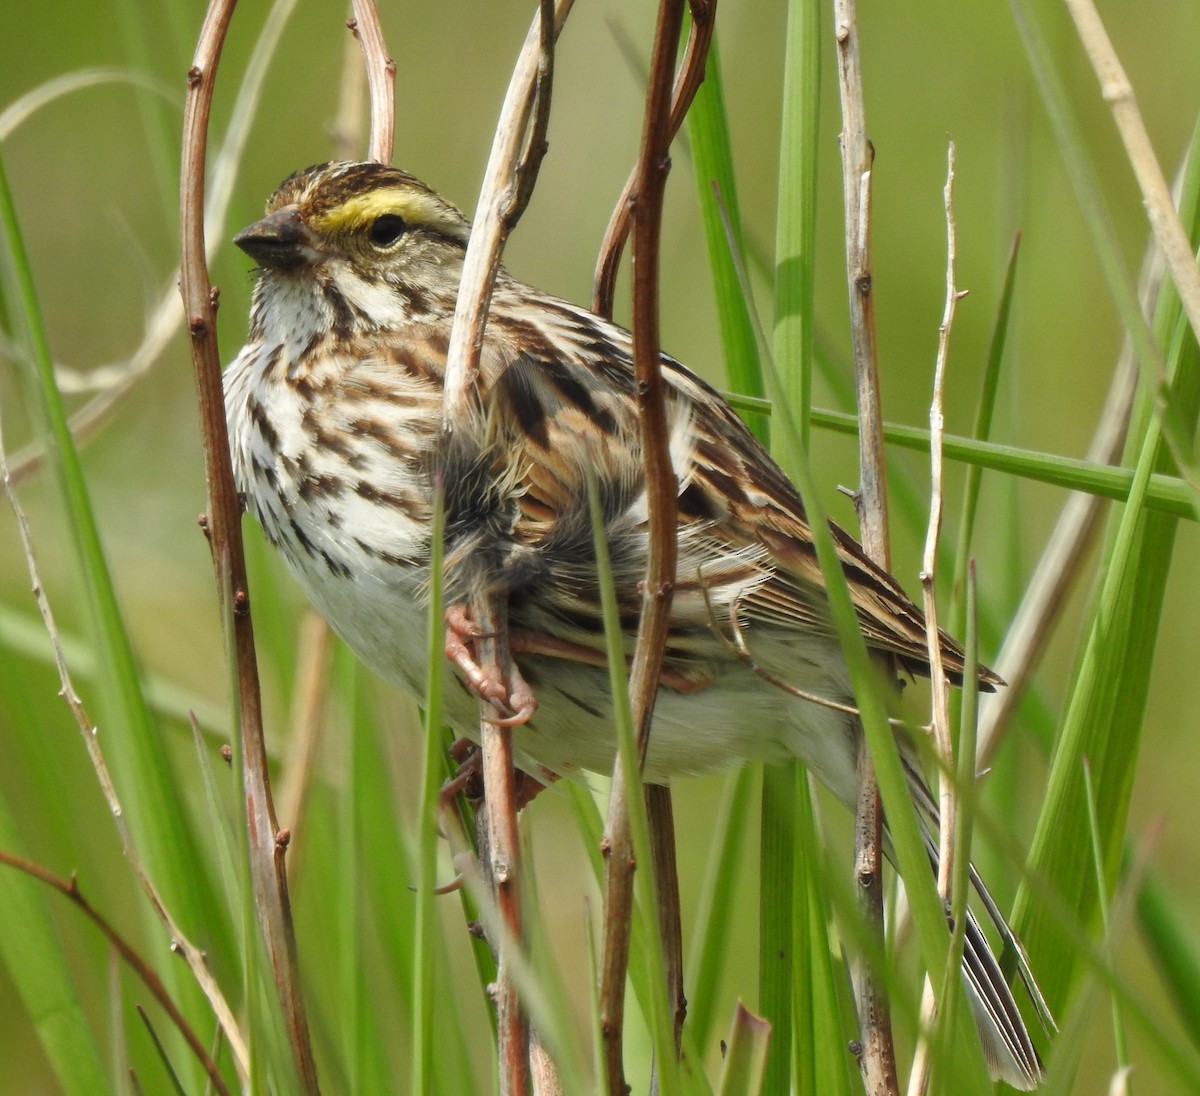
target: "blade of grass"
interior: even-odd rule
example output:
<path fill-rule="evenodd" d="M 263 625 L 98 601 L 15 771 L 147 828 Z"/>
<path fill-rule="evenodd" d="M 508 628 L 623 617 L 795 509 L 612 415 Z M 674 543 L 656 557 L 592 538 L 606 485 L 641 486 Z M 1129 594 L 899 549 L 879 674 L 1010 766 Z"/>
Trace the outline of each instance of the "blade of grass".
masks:
<path fill-rule="evenodd" d="M 719 1090 L 720 1096 L 753 1096 L 764 1091 L 768 1047 L 771 1039 L 772 1029 L 769 1022 L 752 1014 L 739 1002 L 735 1011 L 727 1043 L 728 1047 Z"/>
<path fill-rule="evenodd" d="M 1099 495 L 1121 501 L 1128 499 L 1136 474 L 1133 469 L 1096 464 L 1085 460 L 947 434 L 942 438 L 945 458 L 1048 484 Z M 1161 471 L 1152 472 L 1144 488 L 1144 506 L 1195 521 L 1196 514 L 1187 485 L 1177 477 Z M 929 430 L 923 427 L 884 423 L 885 442 L 918 452 L 929 452 Z M 848 435 L 857 434 L 857 420 L 851 413 L 813 408 L 811 418 L 813 425 Z M 735 394 L 725 394 L 730 403 L 740 410 L 751 409 L 770 414 L 771 404 Z"/>
<path fill-rule="evenodd" d="M 788 9 L 782 102 L 782 115 L 776 231 L 773 356 L 779 370 L 776 398 L 787 406 L 796 421 L 797 444 L 806 452 L 809 441 L 813 365 L 816 361 L 815 332 L 815 268 L 820 89 L 820 5 L 814 0 L 792 0 Z M 786 470 L 796 457 L 788 448 L 789 439 L 781 434 L 776 440 L 772 451 Z"/>
<path fill-rule="evenodd" d="M 1122 855 L 1129 802 L 1137 763 L 1155 641 L 1178 523 L 1172 516 L 1142 509 L 1152 472 L 1168 470 L 1173 457 L 1165 442 L 1162 418 L 1151 414 L 1150 397 L 1144 389 L 1127 448 L 1136 469 L 1128 503 L 1114 521 L 1104 553 L 1101 586 L 1092 608 L 1087 637 L 1069 699 L 1049 779 L 1046 798 L 1030 855 L 1035 869 L 1071 895 L 1085 925 L 1098 915 L 1098 893 L 1094 873 L 1079 854 L 1089 841 L 1086 801 L 1077 775 L 1081 758 L 1088 758 L 1095 780 L 1097 814 L 1103 824 L 1104 875 L 1108 888 L 1113 885 Z M 1060 927 L 1033 903 L 1029 887 L 1021 887 L 1013 917 L 1032 957 L 1051 1008 L 1062 1008 L 1079 968 L 1078 957 L 1062 938 Z M 1154 331 L 1169 349 L 1167 358 L 1172 378 L 1172 403 L 1185 421 L 1194 424 L 1200 407 L 1200 354 L 1170 286 L 1164 288 L 1154 320 Z M 1193 147 L 1181 192 L 1181 210 L 1194 235 L 1200 230 L 1200 161 Z"/>
<path fill-rule="evenodd" d="M 1175 1006 L 1176 1016 L 1195 1048 L 1200 1049 L 1200 958 L 1197 954 L 1194 939 L 1194 924 L 1187 925 L 1168 892 L 1165 882 L 1151 870 L 1138 892 L 1136 910 L 1143 937 Z"/>
<path fill-rule="evenodd" d="M 1098 893 L 1098 903 L 1102 928 L 1105 937 L 1111 938 L 1112 922 L 1104 875 L 1104 852 L 1093 781 L 1090 766 L 1084 757 L 1082 772 L 1085 788 L 1092 854 Z M 1119 1000 L 1114 997 L 1111 1003 L 1113 1032 L 1113 1045 L 1117 1068 L 1123 1071 L 1129 1068 L 1129 1054 Z"/>
<path fill-rule="evenodd" d="M 1018 233 L 1010 249 L 986 360 L 973 433 L 973 439 L 986 441 L 990 437 L 1006 341 L 1010 322 L 1020 240 Z M 951 634 L 961 635 L 966 612 L 965 586 L 982 478 L 982 468 L 975 463 L 967 467 L 952 583 L 953 600 L 949 617 Z"/>
<path fill-rule="evenodd" d="M 715 33 L 707 57 L 705 76 L 687 116 L 687 130 L 691 144 L 693 169 L 714 290 L 723 355 L 730 386 L 736 391 L 761 397 L 766 394 L 748 302 L 741 289 L 727 236 L 732 231 L 737 251 L 744 252 L 733 167 L 731 142 L 721 80 L 717 37 Z M 750 414 L 746 423 L 765 444 L 769 424 L 763 416 Z M 728 230 L 721 209 L 722 204 L 729 220 Z"/>
<path fill-rule="evenodd" d="M 690 958 L 686 980 L 689 1000 L 687 1028 L 690 1037 L 701 1050 L 710 1046 L 719 986 L 724 970 L 724 958 L 728 953 L 730 925 L 735 908 L 744 901 L 746 890 L 739 869 L 752 812 L 751 808 L 755 771 L 749 765 L 727 779 L 712 827 L 713 847 L 707 863 L 694 915 L 694 926 L 689 949 Z"/>

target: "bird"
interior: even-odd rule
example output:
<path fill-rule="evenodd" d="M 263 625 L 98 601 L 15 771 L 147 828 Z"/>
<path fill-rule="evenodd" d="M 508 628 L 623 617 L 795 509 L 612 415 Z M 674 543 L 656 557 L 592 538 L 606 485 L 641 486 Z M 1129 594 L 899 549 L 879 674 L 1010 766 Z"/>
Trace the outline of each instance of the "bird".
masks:
<path fill-rule="evenodd" d="M 480 695 L 510 729 L 520 768 L 560 776 L 611 772 L 616 749 L 590 497 L 599 508 L 627 655 L 633 652 L 648 550 L 647 500 L 631 333 L 612 321 L 498 270 L 483 331 L 477 382 L 443 430 L 444 377 L 451 327 L 471 225 L 459 209 L 417 178 L 383 163 L 336 161 L 295 172 L 270 195 L 264 216 L 233 238 L 256 265 L 246 342 L 223 376 L 234 475 L 240 495 L 317 610 L 370 670 L 419 698 L 425 688 L 435 491 L 443 492 L 447 652 L 456 670 L 443 701 L 446 719 L 461 734 L 478 735 Z M 760 762 L 798 759 L 842 802 L 853 809 L 860 728 L 803 500 L 782 470 L 718 391 L 665 352 L 661 358 L 670 459 L 677 479 L 677 562 L 667 640 L 643 775 L 650 784 Z M 1038 1087 L 1044 1066 L 988 940 L 973 912 L 969 914 L 962 974 L 990 1073 L 1022 1091 Z M 866 645 L 910 674 L 929 675 L 925 619 L 894 578 L 870 560 L 850 533 L 828 523 Z M 463 607 L 485 595 L 505 606 L 512 665 L 507 682 L 489 680 L 473 659 L 477 630 Z M 936 864 L 937 804 L 923 780 L 911 743 L 899 743 L 932 864 Z M 976 872 L 972 881 L 1040 1013 L 1048 1016 L 1022 948 Z M 948 677 L 960 683 L 966 664 L 961 646 L 943 632 L 940 649 Z M 979 669 L 980 688 L 1000 687 L 998 675 Z"/>

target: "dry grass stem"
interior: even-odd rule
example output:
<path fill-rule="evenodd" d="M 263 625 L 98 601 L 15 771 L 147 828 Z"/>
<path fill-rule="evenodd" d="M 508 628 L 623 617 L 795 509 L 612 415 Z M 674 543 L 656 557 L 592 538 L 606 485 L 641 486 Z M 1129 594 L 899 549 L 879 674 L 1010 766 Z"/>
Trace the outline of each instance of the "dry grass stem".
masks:
<path fill-rule="evenodd" d="M 671 138 L 671 107 L 675 60 L 683 21 L 683 0 L 662 0 L 659 6 L 646 99 L 645 117 L 636 174 L 633 232 L 633 349 L 647 494 L 648 556 L 637 642 L 628 686 L 639 761 L 644 764 L 667 635 L 676 566 L 676 480 L 670 456 L 661 367 L 658 316 L 659 236 Z M 616 1096 L 625 1091 L 623 1060 L 624 995 L 632 911 L 634 864 L 625 772 L 619 755 L 615 764 L 605 832 L 604 917 L 600 991 L 601 1026 L 609 1091 Z M 674 1003 L 677 1033 L 683 1014 L 681 946 L 678 927 L 677 892 L 669 800 L 666 792 L 647 792 L 647 809 L 651 816 L 655 863 L 644 867 L 651 871 L 650 888 L 657 896 L 669 993 Z"/>
<path fill-rule="evenodd" d="M 203 217 L 208 123 L 218 62 L 233 11 L 233 0 L 213 0 L 207 11 L 187 80 L 181 171 L 181 287 L 196 381 L 209 496 L 208 531 L 219 595 L 236 668 L 243 793 L 246 807 L 250 868 L 256 907 L 300 1083 L 310 1096 L 320 1091 L 299 978 L 285 863 L 286 842 L 280 840 L 268 776 L 260 694 L 240 524 L 241 509 L 232 474 L 216 335 L 216 294 L 208 278 Z"/>
<path fill-rule="evenodd" d="M 550 6 L 543 0 L 513 72 L 498 121 L 467 248 L 447 355 L 443 420 L 445 430 L 464 413 L 475 386 L 479 356 L 490 297 L 505 240 L 514 223 L 513 211 L 524 208 L 527 198 L 520 188 L 531 189 L 543 148 L 531 149 L 524 165 L 520 162 L 534 110 L 549 112 L 549 63 L 544 57 L 548 40 L 542 33 L 542 14 Z M 558 36 L 574 0 L 559 0 L 554 7 L 553 39 Z M 538 81 L 539 73 L 546 74 L 541 85 Z M 545 124 L 533 122 L 535 131 Z"/>
<path fill-rule="evenodd" d="M 387 49 L 374 0 L 352 0 L 353 19 L 347 24 L 360 44 L 363 52 L 371 107 L 370 115 L 371 119 L 368 159 L 385 164 L 391 163 L 394 141 L 395 119 L 394 86 L 396 66 Z"/>
<path fill-rule="evenodd" d="M 180 270 L 174 269 L 164 281 L 165 288 L 146 321 L 142 342 L 127 359 L 83 371 L 56 364 L 55 377 L 62 393 L 99 392 L 69 418 L 72 437 L 81 442 L 96 434 L 119 402 L 156 364 L 180 328 L 184 315 L 179 293 Z M 209 241 L 205 252 L 210 261 L 216 250 L 229 208 L 240 162 L 249 140 L 266 71 L 297 0 L 274 3 L 260 33 L 231 111 L 228 126 L 215 156 L 206 183 L 205 232 Z M 39 466 L 42 455 L 41 443 L 36 441 L 15 455 L 10 472 L 18 485 Z"/>
<path fill-rule="evenodd" d="M 476 390 L 479 358 L 489 303 L 505 240 L 527 203 L 546 147 L 545 136 L 551 98 L 554 43 L 573 2 L 543 0 L 518 58 L 500 114 L 467 249 L 448 349 L 444 386 L 443 431 L 448 435 L 467 412 Z M 519 839 L 510 728 L 496 725 L 490 704 L 480 699 L 480 729 L 490 878 L 506 932 L 497 939 L 499 971 L 495 997 L 499 1020 L 499 1081 L 502 1094 L 525 1094 L 530 1082 L 528 1028 L 521 1011 L 511 969 L 521 938 Z M 507 636 L 507 607 L 480 595 L 471 599 L 470 616 L 485 634 L 476 644 L 477 662 L 495 680 L 510 683 L 516 679 Z"/>
<path fill-rule="evenodd" d="M 287 765 L 282 772 L 279 815 L 293 833 L 302 832 L 300 824 L 305 812 L 315 770 L 322 720 L 329 689 L 333 646 L 333 633 L 326 621 L 314 611 L 309 611 L 301 625 L 296 666 L 292 691 L 293 701 L 287 740 L 289 744 Z M 297 846 L 294 840 L 291 845 L 293 875 L 296 869 Z"/>
<path fill-rule="evenodd" d="M 951 331 L 957 303 L 966 294 L 957 290 L 955 282 L 956 228 L 953 207 L 955 146 L 952 140 L 948 147 L 944 203 L 947 231 L 946 297 L 939 331 L 930 414 L 931 501 L 921 574 L 931 685 L 931 716 L 934 745 L 939 758 L 939 859 L 937 877 L 938 893 L 947 909 L 950 898 L 954 858 L 957 790 L 952 775 L 957 771 L 949 717 L 949 682 L 944 669 L 936 597 L 936 567 L 944 500 L 943 482 L 944 380 Z M 920 1038 L 908 1086 L 909 1096 L 924 1096 L 929 1084 L 931 1061 L 927 1034 L 933 1030 L 937 1003 L 927 976 L 921 1004 Z"/>
<path fill-rule="evenodd" d="M 854 0 L 834 0 L 834 18 L 842 119 L 841 143 L 847 272 L 852 345 L 855 364 L 860 446 L 860 486 L 855 498 L 865 552 L 880 566 L 890 571 L 888 518 L 874 312 L 870 239 L 870 193 L 873 151 L 866 133 L 861 66 Z M 855 820 L 855 872 L 859 913 L 881 945 L 883 936 L 882 883 L 882 809 L 873 768 L 863 737 L 859 752 L 857 806 Z M 856 978 L 863 1051 L 860 1062 L 868 1092 L 873 1096 L 898 1093 L 890 1017 L 883 989 L 863 964 Z"/>
<path fill-rule="evenodd" d="M 1200 271 L 1187 232 L 1180 219 L 1168 185 L 1159 164 L 1136 101 L 1133 89 L 1092 0 L 1065 0 L 1098 79 L 1104 100 L 1109 104 L 1139 186 L 1152 230 L 1175 284 L 1195 337 L 1200 340 Z"/>

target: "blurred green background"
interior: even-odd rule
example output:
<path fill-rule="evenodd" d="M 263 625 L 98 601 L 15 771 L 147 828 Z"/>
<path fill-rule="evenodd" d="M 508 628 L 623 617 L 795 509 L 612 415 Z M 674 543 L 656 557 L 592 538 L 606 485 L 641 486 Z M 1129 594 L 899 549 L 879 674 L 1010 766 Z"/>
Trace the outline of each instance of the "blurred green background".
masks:
<path fill-rule="evenodd" d="M 947 430 L 969 432 L 1006 255 L 1015 231 L 1023 234 L 1014 319 L 1001 391 L 997 441 L 1082 457 L 1120 348 L 1121 329 L 1040 104 L 1008 5 L 866 3 L 860 7 L 868 128 L 875 147 L 875 277 L 885 417 L 925 425 L 944 290 L 945 238 L 942 197 L 948 136 L 957 143 L 958 285 L 971 291 L 957 311 L 947 385 Z M 118 68 L 160 86 L 162 93 L 113 82 L 54 100 L 0 139 L 56 361 L 83 377 L 132 355 L 177 261 L 177 145 L 184 75 L 202 15 L 200 4 L 62 2 L 0 4 L 0 111 L 52 79 L 94 67 Z M 208 552 L 195 520 L 205 504 L 191 365 L 179 334 L 83 447 L 85 468 L 125 617 L 145 672 L 173 686 L 227 739 L 225 675 Z M 531 207 L 508 246 L 506 264 L 521 277 L 574 300 L 587 301 L 602 228 L 636 153 L 653 12 L 647 3 L 579 0 L 560 41 L 548 154 Z M 87 893 L 121 924 L 136 921 L 139 902 L 49 661 L 8 508 L 0 516 L 0 792 L 11 804 L 29 855 L 63 875 L 76 870 Z M 380 3 L 397 75 L 396 161 L 471 212 L 509 72 L 533 12 L 530 3 Z M 211 275 L 221 290 L 221 347 L 227 361 L 241 344 L 249 289 L 246 258 L 226 241 L 256 215 L 275 184 L 296 168 L 328 158 L 346 51 L 343 4 L 298 4 L 258 107 Z M 1133 804 L 1132 830 L 1163 825 L 1153 858 L 1200 946 L 1200 850 L 1193 815 L 1200 768 L 1200 682 L 1195 671 L 1200 607 L 1200 533 L 1184 521 L 1176 548 Z M 724 2 L 717 21 L 741 208 L 761 312 L 770 321 L 785 4 Z M 1192 0 L 1103 5 L 1165 171 L 1174 173 L 1200 104 L 1200 6 Z M 663 346 L 720 386 L 724 377 L 686 141 L 678 142 L 670 181 L 662 258 Z M 1136 271 L 1149 233 L 1142 206 L 1109 116 L 1064 11 L 1045 1 L 1038 6 L 1096 160 L 1127 264 Z M 981 582 L 995 590 L 1019 590 L 1065 497 L 1061 490 L 986 476 L 977 546 Z M 849 357 L 832 35 L 826 11 L 816 292 L 824 342 Z M 531 809 L 543 903 L 572 978 L 585 975 L 577 954 L 588 874 L 562 802 L 548 795 Z M 269 729 L 280 755 L 292 696 L 293 639 L 303 608 L 282 567 L 253 540 L 252 551 Z M 21 483 L 46 590 L 65 633 L 80 636 L 84 625 L 55 490 L 37 472 Z M 4 970 L 0 966 L 0 1091 L 58 1092 Z M 363 702 L 388 731 L 398 811 L 412 813 L 421 744 L 411 732 L 412 703 L 363 681 Z M 683 781 L 676 795 L 686 916 L 699 882 L 686 868 L 706 853 L 716 781 Z M 63 903 L 52 904 L 100 1031 L 105 1030 L 107 950 Z M 245 0 L 234 19 L 216 95 L 213 138 L 219 138 L 268 4 Z M 812 455 L 834 517 L 853 529 L 852 508 L 833 488 L 857 481 L 854 442 L 816 431 Z M 9 457 L 37 439 L 25 389 L 7 353 L 0 355 L 0 410 Z M 1053 708 L 1073 664 L 1086 575 L 1061 622 L 1036 685 Z M 1038 749 L 1018 731 L 996 778 L 1018 782 L 1029 811 L 1013 825 L 1028 840 L 1045 771 Z M 915 595 L 922 532 L 896 521 L 894 571 Z M 1121 947 L 1121 969 L 1155 1007 L 1164 1000 L 1134 934 Z M 1097 1091 L 1113 1067 L 1103 1021 L 1077 1091 Z M 345 767 L 334 732 L 323 740 L 316 799 L 336 789 Z M 195 759 L 184 723 L 165 717 L 162 726 L 185 781 Z M 754 908 L 745 909 L 746 978 L 726 990 L 753 1001 Z M 309 915 L 302 868 L 295 884 L 302 944 L 328 927 Z M 897 451 L 892 473 L 926 484 L 925 459 Z M 962 469 L 950 469 L 947 510 L 954 522 Z M 82 661 L 74 667 L 86 703 L 91 682 Z M 837 406 L 835 395 L 819 385 L 816 403 Z M 1137 1087 L 1156 1092 L 1152 1065 Z M 462 918 L 446 906 L 451 940 Z"/>

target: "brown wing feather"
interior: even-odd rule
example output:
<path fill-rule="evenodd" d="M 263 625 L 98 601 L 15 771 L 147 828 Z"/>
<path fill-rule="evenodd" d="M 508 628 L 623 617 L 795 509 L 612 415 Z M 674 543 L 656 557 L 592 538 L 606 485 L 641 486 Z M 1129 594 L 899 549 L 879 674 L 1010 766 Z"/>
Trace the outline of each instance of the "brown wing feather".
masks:
<path fill-rule="evenodd" d="M 573 346 L 556 345 L 548 339 L 539 358 L 526 353 L 505 363 L 494 357 L 487 397 L 489 431 L 519 484 L 513 538 L 554 560 L 545 573 L 565 575 L 574 599 L 594 594 L 584 575 L 592 564 L 591 529 L 586 508 L 586 466 L 594 471 L 609 522 L 627 518 L 642 490 L 642 464 L 627 332 L 607 326 L 591 336 L 623 353 L 597 363 Z M 702 582 L 715 590 L 723 581 L 745 585 L 753 571 L 753 589 L 741 603 L 746 613 L 771 626 L 831 632 L 821 574 L 803 504 L 793 485 L 720 395 L 671 358 L 663 356 L 664 371 L 671 388 L 671 422 L 688 433 L 675 462 L 681 473 L 679 512 L 681 544 L 689 537 L 716 547 L 704 559 Z M 875 565 L 849 533 L 829 523 L 867 645 L 894 653 L 909 672 L 929 674 L 924 616 L 891 576 Z M 624 613 L 636 620 L 643 557 L 631 551 L 629 558 L 614 558 L 614 574 Z M 950 679 L 960 681 L 965 659 L 961 647 L 943 631 L 942 656 Z M 581 341 L 580 327 L 601 322 L 567 305 L 562 328 Z M 998 676 L 981 666 L 978 679 L 985 689 L 1002 683 Z M 681 599 L 677 614 L 685 625 L 687 614 L 701 598 Z M 687 587 L 690 578 L 680 565 L 680 587 Z"/>

